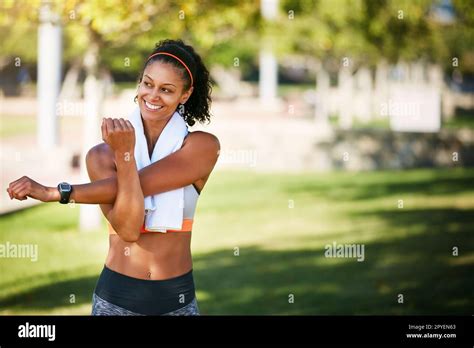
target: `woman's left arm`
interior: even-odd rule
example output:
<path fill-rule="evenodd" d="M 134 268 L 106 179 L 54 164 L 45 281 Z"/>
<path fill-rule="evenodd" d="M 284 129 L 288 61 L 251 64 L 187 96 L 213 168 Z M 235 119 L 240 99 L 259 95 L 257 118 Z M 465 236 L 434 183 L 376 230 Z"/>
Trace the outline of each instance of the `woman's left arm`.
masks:
<path fill-rule="evenodd" d="M 140 170 L 138 174 L 144 197 L 168 191 L 189 185 L 209 175 L 217 162 L 220 150 L 219 140 L 213 135 L 205 132 L 197 131 L 191 133 L 186 139 L 181 149 L 154 163 Z M 73 185 L 73 191 L 70 198 L 76 203 L 89 204 L 113 204 L 116 198 L 118 189 L 116 176 L 86 184 Z M 28 196 L 46 202 L 60 201 L 59 191 L 54 187 L 45 187 L 24 176 L 23 178 L 11 183 L 9 189 L 10 198 L 24 199 Z"/>

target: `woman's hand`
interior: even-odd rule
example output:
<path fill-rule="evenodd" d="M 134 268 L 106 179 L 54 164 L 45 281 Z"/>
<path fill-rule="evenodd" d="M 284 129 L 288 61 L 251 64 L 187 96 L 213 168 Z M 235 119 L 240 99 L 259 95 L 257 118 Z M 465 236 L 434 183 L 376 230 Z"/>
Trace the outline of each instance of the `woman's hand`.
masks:
<path fill-rule="evenodd" d="M 55 201 L 59 193 L 57 189 L 51 187 L 47 187 L 42 185 L 38 183 L 26 176 L 24 176 L 19 179 L 10 183 L 7 191 L 11 199 L 25 200 L 29 197 L 36 199 L 43 202 L 50 202 Z"/>
<path fill-rule="evenodd" d="M 133 154 L 135 145 L 135 135 L 134 128 L 130 122 L 121 118 L 120 119 L 104 118 L 101 126 L 102 136 L 103 141 L 108 144 L 113 151 L 117 153 L 123 154 L 128 152 Z"/>

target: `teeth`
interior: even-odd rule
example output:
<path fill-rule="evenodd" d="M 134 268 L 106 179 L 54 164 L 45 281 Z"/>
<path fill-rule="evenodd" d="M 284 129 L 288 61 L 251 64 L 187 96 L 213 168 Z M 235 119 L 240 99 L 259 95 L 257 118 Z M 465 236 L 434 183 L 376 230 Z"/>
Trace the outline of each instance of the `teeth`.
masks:
<path fill-rule="evenodd" d="M 155 105 L 150 103 L 146 101 L 145 102 L 146 106 L 151 109 L 156 110 L 160 109 L 163 107 L 161 106 Z"/>

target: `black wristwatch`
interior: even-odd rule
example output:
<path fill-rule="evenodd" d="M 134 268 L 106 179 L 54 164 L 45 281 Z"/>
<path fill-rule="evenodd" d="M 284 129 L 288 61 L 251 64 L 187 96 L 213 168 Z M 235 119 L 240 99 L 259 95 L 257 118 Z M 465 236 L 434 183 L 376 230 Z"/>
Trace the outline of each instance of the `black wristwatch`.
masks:
<path fill-rule="evenodd" d="M 71 184 L 64 182 L 60 182 L 57 187 L 60 194 L 61 199 L 60 199 L 59 203 L 64 204 L 70 203 L 69 202 L 70 196 L 72 192 L 72 185 L 69 185 Z"/>

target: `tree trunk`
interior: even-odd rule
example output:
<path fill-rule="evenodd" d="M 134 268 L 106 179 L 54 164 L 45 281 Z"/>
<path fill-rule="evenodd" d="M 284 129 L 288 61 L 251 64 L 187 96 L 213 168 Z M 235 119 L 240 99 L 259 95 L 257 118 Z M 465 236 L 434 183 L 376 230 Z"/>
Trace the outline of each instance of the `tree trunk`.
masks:
<path fill-rule="evenodd" d="M 339 92 L 340 103 L 339 112 L 340 110 L 339 120 L 339 124 L 341 128 L 346 129 L 351 129 L 353 122 L 353 112 L 352 107 L 353 93 L 354 83 L 352 73 L 349 68 L 341 68 L 339 71 L 339 76 L 338 80 L 339 84 L 338 88 Z"/>
<path fill-rule="evenodd" d="M 275 106 L 277 100 L 278 70 L 276 57 L 272 49 L 272 40 L 274 38 L 263 35 L 262 42 L 259 58 L 259 94 L 261 103 L 266 106 Z M 278 0 L 261 0 L 261 16 L 267 21 L 273 21 L 276 17 L 278 12 L 279 2 Z"/>
<path fill-rule="evenodd" d="M 38 33 L 38 81 L 37 85 L 38 105 L 38 128 L 37 133 L 38 144 L 41 149 L 52 149 L 59 144 L 57 109 L 57 103 L 61 82 L 61 54 L 62 50 L 61 43 L 61 29 L 57 14 L 51 12 L 50 4 L 46 3 L 42 4 L 40 11 L 40 22 Z"/>
<path fill-rule="evenodd" d="M 75 100 L 80 98 L 79 87 L 78 83 L 79 81 L 79 75 L 82 67 L 82 63 L 80 59 L 75 59 L 72 63 L 65 76 L 61 90 L 59 100 Z"/>
<path fill-rule="evenodd" d="M 92 38 L 88 49 L 84 57 L 84 66 L 86 70 L 86 78 L 84 84 L 84 104 L 85 104 L 83 144 L 81 174 L 82 180 L 87 183 L 89 179 L 85 163 L 85 157 L 90 148 L 100 143 L 101 136 L 99 118 L 101 113 L 103 97 L 103 86 L 99 76 L 99 56 L 100 52 L 98 42 Z M 80 216 L 79 227 L 81 231 L 89 231 L 100 228 L 101 222 L 101 213 L 98 205 L 81 204 L 80 207 Z"/>

